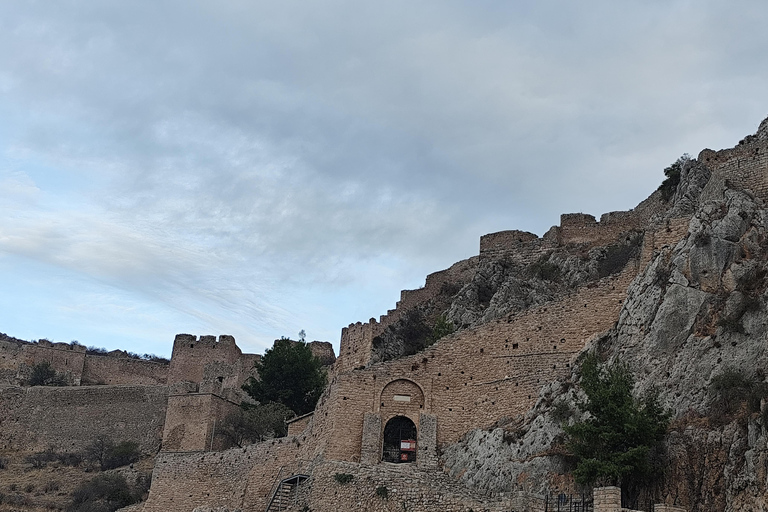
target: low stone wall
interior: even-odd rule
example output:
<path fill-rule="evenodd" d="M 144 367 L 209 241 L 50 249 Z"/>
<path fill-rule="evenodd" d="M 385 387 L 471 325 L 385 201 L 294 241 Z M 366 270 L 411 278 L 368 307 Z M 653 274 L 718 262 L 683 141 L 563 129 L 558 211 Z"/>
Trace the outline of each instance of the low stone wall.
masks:
<path fill-rule="evenodd" d="M 621 507 L 621 488 L 610 486 L 593 489 L 593 496 L 594 512 L 643 512 L 625 508 Z M 655 504 L 653 508 L 653 512 L 687 512 L 687 509 L 661 504 Z"/>

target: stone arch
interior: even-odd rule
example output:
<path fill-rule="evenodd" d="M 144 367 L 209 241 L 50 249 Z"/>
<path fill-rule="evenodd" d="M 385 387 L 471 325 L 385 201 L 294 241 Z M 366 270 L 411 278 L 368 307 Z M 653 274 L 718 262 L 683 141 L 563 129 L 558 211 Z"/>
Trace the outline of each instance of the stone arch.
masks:
<path fill-rule="evenodd" d="M 417 428 L 415 423 L 409 418 L 405 416 L 400 415 L 392 417 L 386 424 L 383 433 L 382 453 L 381 460 L 385 462 L 396 463 L 408 463 L 416 461 L 416 452 Z"/>
<path fill-rule="evenodd" d="M 416 424 L 418 424 L 420 412 L 425 412 L 425 395 L 421 387 L 415 382 L 409 379 L 400 378 L 392 381 L 385 385 L 380 394 L 379 399 L 379 411 L 383 421 L 387 421 L 392 417 L 400 415 L 408 417 Z"/>

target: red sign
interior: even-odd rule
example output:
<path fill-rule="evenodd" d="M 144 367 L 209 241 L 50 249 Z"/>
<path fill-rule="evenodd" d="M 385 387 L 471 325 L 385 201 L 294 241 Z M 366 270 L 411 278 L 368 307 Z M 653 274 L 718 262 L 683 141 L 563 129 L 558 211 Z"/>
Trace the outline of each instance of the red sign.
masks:
<path fill-rule="evenodd" d="M 400 447 L 401 451 L 408 451 L 412 452 L 416 451 L 416 441 L 414 440 L 401 440 L 401 445 Z"/>

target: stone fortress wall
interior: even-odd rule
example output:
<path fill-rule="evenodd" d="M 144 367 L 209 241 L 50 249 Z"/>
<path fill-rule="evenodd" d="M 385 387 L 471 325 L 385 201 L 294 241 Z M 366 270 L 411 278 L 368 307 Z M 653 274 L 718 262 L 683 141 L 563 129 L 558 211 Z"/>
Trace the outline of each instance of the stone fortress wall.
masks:
<path fill-rule="evenodd" d="M 67 383 L 74 386 L 94 384 L 133 385 L 162 385 L 167 383 L 169 365 L 159 362 L 130 358 L 123 352 L 118 350 L 105 354 L 86 354 L 86 346 L 64 343 L 56 343 L 44 340 L 35 343 L 31 343 L 15 340 L 0 339 L 0 385 L 11 385 L 20 384 L 28 378 L 32 367 L 43 362 L 48 362 L 55 371 L 65 376 Z"/>
<path fill-rule="evenodd" d="M 130 385 L 108 386 L 36 387 L 27 388 L 12 386 L 0 387 L 0 449 L 27 452 L 41 451 L 51 448 L 63 452 L 80 452 L 97 438 L 106 436 L 115 441 L 135 441 L 143 453 L 156 453 L 160 446 L 168 399 L 168 391 L 166 386 L 134 386 Z"/>

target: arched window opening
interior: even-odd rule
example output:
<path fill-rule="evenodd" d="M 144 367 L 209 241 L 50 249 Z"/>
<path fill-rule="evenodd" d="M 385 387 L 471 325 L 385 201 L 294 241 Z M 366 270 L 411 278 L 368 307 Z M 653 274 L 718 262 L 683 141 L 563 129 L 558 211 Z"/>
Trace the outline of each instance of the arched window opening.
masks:
<path fill-rule="evenodd" d="M 416 458 L 416 448 L 417 430 L 415 424 L 408 418 L 404 416 L 396 416 L 389 420 L 386 425 L 384 431 L 382 460 L 386 462 L 399 463 L 415 462 Z"/>

